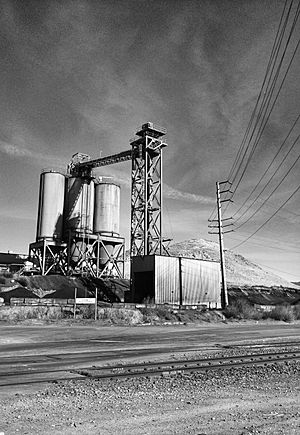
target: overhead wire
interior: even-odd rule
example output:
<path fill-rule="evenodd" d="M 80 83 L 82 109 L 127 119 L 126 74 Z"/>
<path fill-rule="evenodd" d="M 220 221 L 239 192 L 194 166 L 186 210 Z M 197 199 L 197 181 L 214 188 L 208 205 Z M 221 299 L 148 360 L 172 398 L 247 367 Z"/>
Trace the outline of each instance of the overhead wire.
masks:
<path fill-rule="evenodd" d="M 239 179 L 234 189 L 234 191 L 231 197 L 232 198 L 235 194 L 243 178 L 251 160 L 256 149 L 263 132 L 272 112 L 279 96 L 288 73 L 291 65 L 294 59 L 296 53 L 300 44 L 300 39 L 297 44 L 292 57 L 290 61 L 287 69 L 285 74 L 278 91 L 270 109 L 269 113 L 264 121 L 264 123 L 259 132 L 259 136 L 258 137 L 254 143 L 246 162 L 245 166 Z"/>
<path fill-rule="evenodd" d="M 295 190 L 289 197 L 273 214 L 261 225 L 257 228 L 255 232 L 254 232 L 243 241 L 236 245 L 230 248 L 231 249 L 235 249 L 245 243 L 249 240 L 267 224 L 290 200 L 300 189 L 300 184 Z"/>
<path fill-rule="evenodd" d="M 228 176 L 228 180 L 230 180 L 234 172 L 237 162 L 239 159 L 247 137 L 252 125 L 258 105 L 262 95 L 263 91 L 269 72 L 272 63 L 274 58 L 274 54 L 279 48 L 280 44 L 278 41 L 278 37 L 280 29 L 285 12 L 287 4 L 287 0 L 286 0 L 284 6 L 281 16 L 279 24 L 277 30 L 272 48 L 268 63 L 265 74 L 256 103 L 251 115 L 250 120 L 248 124 L 241 143 L 234 161 Z M 285 23 L 284 30 L 287 22 L 287 17 L 288 17 L 291 9 L 292 1 L 286 18 Z M 283 37 L 283 29 L 281 29 L 281 34 Z"/>
<path fill-rule="evenodd" d="M 273 101 L 270 109 L 268 115 L 267 113 L 273 94 L 274 89 L 278 78 L 283 61 L 287 52 L 287 48 L 289 44 L 297 22 L 300 12 L 300 2 L 299 2 L 292 26 L 281 57 L 280 61 L 273 79 L 271 88 L 268 92 L 268 96 L 263 100 L 263 104 L 259 114 L 260 116 L 263 109 L 264 111 L 260 125 L 255 139 L 248 156 L 243 170 L 234 189 L 234 191 L 231 197 L 232 198 L 236 192 L 243 178 L 251 160 L 259 142 L 261 138 L 266 125 L 274 108 L 279 96 L 291 66 L 299 46 L 300 40 L 298 42 L 295 48 L 276 95 Z M 254 135 L 254 129 L 251 135 L 247 148 L 243 155 L 243 159 L 245 158 L 248 150 L 250 146 L 251 141 Z M 232 181 L 233 184 L 237 177 L 239 170 L 242 166 L 242 161 Z M 255 126 L 259 124 L 257 122 Z"/>
<path fill-rule="evenodd" d="M 267 67 L 261 88 L 258 97 L 245 133 L 237 154 L 227 179 L 230 180 L 234 172 L 237 174 L 242 163 L 241 161 L 237 170 L 235 171 L 238 162 L 244 150 L 245 144 L 253 123 L 257 109 L 263 94 L 264 88 L 268 79 L 267 88 L 268 88 L 270 79 L 277 59 L 280 48 L 287 25 L 293 2 L 293 0 L 290 3 L 289 8 L 283 24 L 284 15 L 287 7 L 288 1 L 286 0 L 284 5 L 277 30 L 272 48 Z M 261 109 L 260 109 L 255 123 L 253 128 L 253 132 L 257 124 L 261 114 Z M 210 220 L 216 213 L 216 206 L 212 211 L 212 212 L 209 218 Z M 261 104 L 264 104 L 266 96 L 266 90 L 263 99 Z M 271 74 L 269 77 L 269 72 L 272 67 Z M 227 206 L 225 210 L 226 212 Z"/>
<path fill-rule="evenodd" d="M 235 221 L 235 223 L 239 222 L 241 219 L 251 208 L 263 193 L 269 185 L 274 178 L 277 173 L 280 169 L 290 153 L 291 152 L 298 141 L 300 137 L 300 134 L 299 134 L 286 154 L 277 168 L 274 172 L 269 180 L 262 189 L 252 202 L 244 211 Z M 267 201 L 282 183 L 300 158 L 300 154 L 299 156 L 288 171 L 284 177 L 273 191 L 271 195 L 268 196 L 267 200 L 265 200 L 263 204 Z M 261 207 L 257 210 L 257 211 L 253 213 L 249 219 L 237 227 L 238 228 L 239 228 L 247 222 L 248 222 L 250 218 L 254 216 Z"/>
<path fill-rule="evenodd" d="M 289 63 L 276 95 L 274 99 L 271 107 L 268 114 L 267 114 L 269 106 L 277 80 L 287 49 L 289 43 L 299 16 L 300 10 L 300 2 L 299 2 L 290 31 L 289 35 L 287 40 L 278 66 L 274 77 L 273 78 L 272 85 L 270 89 L 268 89 L 268 94 L 267 98 L 263 102 L 263 107 L 264 111 L 261 122 L 259 119 L 260 123 L 259 128 L 254 141 L 251 148 L 242 172 L 234 189 L 231 196 L 231 200 L 236 193 L 239 186 L 243 178 L 251 160 L 261 138 L 264 130 L 277 101 L 280 93 L 295 56 L 299 46 L 300 40 L 298 42 Z M 244 152 L 243 159 L 240 163 L 239 167 L 232 181 L 234 183 L 239 170 L 242 167 L 244 159 L 250 146 L 251 141 L 254 135 L 254 130 L 253 130 L 247 147 Z M 224 211 L 225 212 L 228 207 L 228 203 Z M 259 124 L 257 120 L 255 127 Z M 261 115 L 262 111 L 261 109 L 259 115 Z"/>
<path fill-rule="evenodd" d="M 290 3 L 288 12 L 285 18 L 283 26 L 280 31 L 287 4 L 286 2 L 282 13 L 266 72 L 256 104 L 242 142 L 228 178 L 232 177 L 232 184 L 236 181 L 238 174 L 244 163 L 244 167 L 240 175 L 237 183 L 234 187 L 231 198 L 235 195 L 240 184 L 244 176 L 255 151 L 262 136 L 264 130 L 276 103 L 299 46 L 300 39 L 295 48 L 276 95 L 268 113 L 268 110 L 279 75 L 282 64 L 284 59 L 300 13 L 300 1 L 298 4 L 291 28 L 290 29 L 281 58 L 275 72 L 274 77 L 273 75 L 281 44 L 287 25 L 293 2 L 293 0 Z M 257 109 L 259 103 L 266 83 L 266 88 L 262 99 L 261 104 L 250 138 L 246 147 L 245 144 L 250 132 Z M 275 157 L 270 164 L 258 183 L 247 198 L 249 199 L 273 163 L 276 157 Z M 214 208 L 209 219 L 216 213 Z M 245 203 L 244 202 L 235 215 L 241 210 Z M 264 205 L 276 189 L 275 189 L 263 204 Z M 278 155 L 283 146 L 282 145 L 276 155 Z M 261 209 L 261 206 L 251 217 Z M 258 132 L 255 131 L 259 124 Z M 281 184 L 288 174 L 285 177 L 277 187 Z M 250 150 L 247 158 L 246 159 L 247 152 Z M 253 137 L 254 141 L 250 147 Z M 238 165 L 238 161 L 241 157 L 241 159 Z M 294 167 L 294 164 L 288 172 Z M 225 211 L 229 205 L 227 204 Z M 271 68 L 271 73 L 269 73 Z M 252 204 L 256 201 L 254 200 Z"/>
<path fill-rule="evenodd" d="M 252 244 L 259 246 L 261 246 L 265 248 L 269 248 L 273 250 L 277 250 L 281 251 L 286 252 L 300 253 L 300 250 L 295 249 L 291 248 L 285 248 L 277 246 L 264 243 L 263 241 L 260 243 L 256 241 L 252 241 Z M 230 237 L 233 238 L 234 240 L 234 237 Z M 275 241 L 274 239 L 273 241 Z"/>
<path fill-rule="evenodd" d="M 252 213 L 250 217 L 248 217 L 248 219 L 239 225 L 236 229 L 238 229 L 245 225 L 251 219 L 255 216 L 270 198 L 277 190 L 290 173 L 299 160 L 300 158 L 300 153 L 299 155 L 292 165 L 278 184 L 263 202 L 257 210 Z M 300 134 L 298 137 L 299 138 Z"/>
<path fill-rule="evenodd" d="M 256 128 L 259 124 L 264 109 L 266 108 L 265 112 L 266 111 L 276 83 L 278 76 L 279 71 L 281 64 L 277 67 L 277 70 L 272 80 L 274 70 L 278 57 L 284 35 L 287 25 L 292 6 L 293 0 L 292 0 L 282 29 L 281 30 L 279 39 L 276 44 L 271 61 L 272 61 L 269 68 L 267 68 L 260 94 L 253 115 L 253 119 L 255 118 L 255 113 L 261 96 L 263 96 L 257 116 L 255 122 L 253 126 L 251 135 L 246 146 L 246 140 L 250 131 L 252 126 L 253 120 L 252 120 L 249 130 L 247 132 L 240 155 L 241 159 L 236 170 L 236 168 L 230 173 L 229 179 L 234 183 L 238 173 L 242 165 L 250 145 L 251 141 L 256 130 Z M 270 82 L 272 78 L 271 88 L 270 86 Z M 269 73 L 272 64 L 271 72 Z"/>
<path fill-rule="evenodd" d="M 260 184 L 263 179 L 273 164 L 279 154 L 283 148 L 292 132 L 298 121 L 300 117 L 300 114 L 299 114 L 289 131 L 287 135 L 282 143 L 280 147 L 277 151 L 271 162 L 270 162 L 268 166 L 250 193 L 239 208 L 231 217 L 235 217 L 240 211 L 244 206 L 250 198 Z"/>

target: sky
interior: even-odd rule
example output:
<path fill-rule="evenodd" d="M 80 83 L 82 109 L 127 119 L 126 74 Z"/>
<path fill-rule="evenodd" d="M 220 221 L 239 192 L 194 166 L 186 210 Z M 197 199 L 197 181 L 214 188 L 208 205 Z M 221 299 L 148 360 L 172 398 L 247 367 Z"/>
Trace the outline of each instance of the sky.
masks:
<path fill-rule="evenodd" d="M 0 251 L 27 252 L 29 243 L 35 240 L 38 200 L 39 174 L 43 168 L 65 169 L 72 155 L 79 151 L 95 158 L 130 149 L 129 141 L 143 123 L 150 121 L 167 128 L 167 146 L 163 153 L 164 193 L 164 234 L 177 242 L 192 238 L 203 238 L 217 241 L 217 236 L 208 234 L 208 220 L 216 203 L 215 182 L 227 179 L 251 116 L 265 73 L 284 4 L 282 0 L 100 0 L 47 1 L 0 0 L 1 63 L 0 68 Z M 300 281 L 300 253 L 299 242 L 300 217 L 298 192 L 264 227 L 235 251 L 291 281 Z M 229 217 L 238 209 L 274 156 L 299 113 L 299 56 L 297 52 L 279 97 L 232 204 L 223 212 Z M 243 241 L 268 219 L 299 185 L 299 161 L 293 168 L 276 191 L 256 215 L 238 230 L 224 235 L 225 248 L 229 249 Z M 121 233 L 129 244 L 130 212 L 130 163 L 126 162 L 100 169 L 96 174 L 111 177 L 121 185 Z M 298 142 L 280 167 L 262 199 L 266 198 L 296 160 L 299 153 Z M 300 125 L 296 125 L 293 138 L 300 133 Z M 300 38 L 298 21 L 295 40 Z"/>

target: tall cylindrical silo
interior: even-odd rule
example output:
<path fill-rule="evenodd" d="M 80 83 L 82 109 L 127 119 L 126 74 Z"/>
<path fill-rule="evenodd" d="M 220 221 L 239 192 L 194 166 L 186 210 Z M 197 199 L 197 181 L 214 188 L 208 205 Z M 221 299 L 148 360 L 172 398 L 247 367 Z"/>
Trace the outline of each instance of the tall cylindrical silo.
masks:
<path fill-rule="evenodd" d="M 113 254 L 115 245 L 113 241 L 108 241 L 113 237 L 119 236 L 120 220 L 120 186 L 116 184 L 108 182 L 99 182 L 95 184 L 95 196 L 94 219 L 94 233 L 104 236 L 110 236 L 100 247 L 99 257 L 100 265 L 104 266 L 109 261 L 109 257 Z"/>
<path fill-rule="evenodd" d="M 36 240 L 39 241 L 44 239 L 61 241 L 62 237 L 63 225 L 64 195 L 65 189 L 65 175 L 59 172 L 52 170 L 46 170 L 41 173 L 40 178 L 39 203 Z"/>
<path fill-rule="evenodd" d="M 95 196 L 94 219 L 94 233 L 103 235 L 118 236 L 120 229 L 120 186 L 116 184 L 112 183 L 104 182 L 95 183 Z"/>
<path fill-rule="evenodd" d="M 82 233 L 91 234 L 93 230 L 94 195 L 94 181 L 79 177 L 69 177 L 67 181 L 66 197 L 65 202 L 65 229 Z"/>

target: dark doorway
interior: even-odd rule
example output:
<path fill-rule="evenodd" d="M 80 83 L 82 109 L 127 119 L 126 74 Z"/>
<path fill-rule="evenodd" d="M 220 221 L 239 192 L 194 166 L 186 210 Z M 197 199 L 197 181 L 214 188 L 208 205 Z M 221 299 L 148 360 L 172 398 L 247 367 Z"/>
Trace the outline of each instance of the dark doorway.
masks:
<path fill-rule="evenodd" d="M 155 303 L 154 275 L 154 271 L 149 271 L 145 272 L 134 272 L 133 277 L 133 301 L 136 303 Z"/>

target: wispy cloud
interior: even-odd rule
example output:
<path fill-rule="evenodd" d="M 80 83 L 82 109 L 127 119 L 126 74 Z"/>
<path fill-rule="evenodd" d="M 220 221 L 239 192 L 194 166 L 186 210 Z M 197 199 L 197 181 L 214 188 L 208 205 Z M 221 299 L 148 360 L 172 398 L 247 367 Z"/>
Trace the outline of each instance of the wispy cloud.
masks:
<path fill-rule="evenodd" d="M 26 156 L 28 157 L 32 157 L 32 153 L 30 151 L 12 144 L 1 141 L 0 144 L 0 152 L 2 152 L 10 156 L 17 157 L 17 158 L 20 157 L 21 158 Z"/>
<path fill-rule="evenodd" d="M 163 186 L 163 194 L 164 198 L 191 203 L 203 204 L 208 205 L 214 205 L 216 200 L 208 196 L 200 195 L 187 192 L 176 189 L 164 183 Z M 131 188 L 130 172 L 128 170 L 128 175 L 123 171 L 111 167 L 109 168 L 101 168 L 96 171 L 96 176 L 112 177 L 114 182 L 118 182 L 123 186 L 129 189 Z"/>
<path fill-rule="evenodd" d="M 164 185 L 163 192 L 165 197 L 171 199 L 189 202 L 196 203 L 211 205 L 215 204 L 215 200 L 214 199 L 207 196 L 199 195 L 186 192 L 179 190 L 178 190 L 167 185 Z"/>
<path fill-rule="evenodd" d="M 19 159 L 17 160 L 24 159 L 33 163 L 41 168 L 45 166 L 54 166 L 61 169 L 65 168 L 66 164 L 62 163 L 62 159 L 52 155 L 47 155 L 41 152 L 34 151 L 30 149 L 23 146 L 5 142 L 0 140 L 0 153 L 3 153 L 14 159 Z"/>

